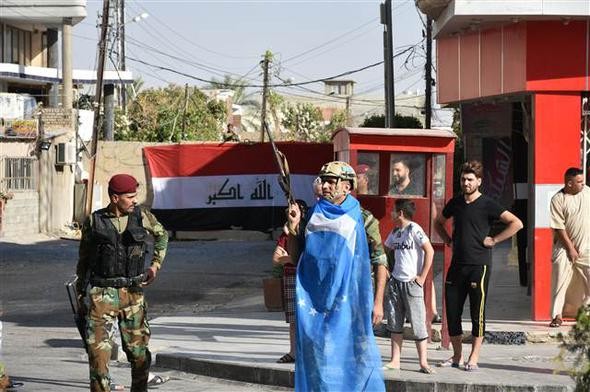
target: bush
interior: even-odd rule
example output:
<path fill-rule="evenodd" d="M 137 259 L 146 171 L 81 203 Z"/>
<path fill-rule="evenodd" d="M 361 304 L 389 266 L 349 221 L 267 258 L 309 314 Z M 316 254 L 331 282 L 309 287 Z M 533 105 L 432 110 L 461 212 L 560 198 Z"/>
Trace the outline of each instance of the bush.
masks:
<path fill-rule="evenodd" d="M 569 369 L 570 376 L 576 381 L 576 387 L 575 392 L 585 392 L 590 391 L 590 305 L 586 305 L 579 308 L 576 318 L 576 323 L 566 335 L 560 333 L 558 338 L 561 342 L 560 346 L 561 351 L 557 359 L 563 363 L 565 355 L 568 352 L 575 355 L 573 367 Z"/>

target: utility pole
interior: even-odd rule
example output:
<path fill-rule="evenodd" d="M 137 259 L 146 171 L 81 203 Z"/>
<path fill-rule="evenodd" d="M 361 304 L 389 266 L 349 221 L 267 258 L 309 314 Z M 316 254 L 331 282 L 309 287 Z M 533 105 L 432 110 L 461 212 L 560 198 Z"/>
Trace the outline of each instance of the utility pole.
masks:
<path fill-rule="evenodd" d="M 349 127 L 352 126 L 351 105 L 351 95 L 347 95 L 346 98 L 345 104 L 346 116 L 346 120 L 345 124 Z"/>
<path fill-rule="evenodd" d="M 429 17 L 427 17 L 426 26 L 426 54 L 425 77 L 425 129 L 431 129 L 432 105 L 432 83 L 433 85 L 432 76 L 432 19 Z"/>
<path fill-rule="evenodd" d="M 272 53 L 270 51 L 266 51 L 262 62 L 263 74 L 263 92 L 262 99 L 261 116 L 261 120 L 260 141 L 263 142 L 265 141 L 266 111 L 268 97 L 269 69 L 269 65 L 272 57 Z"/>
<path fill-rule="evenodd" d="M 119 71 L 126 71 L 125 48 L 125 0 L 119 0 L 119 22 L 118 26 L 119 48 Z M 119 84 L 120 94 L 120 104 L 126 114 L 126 89 L 123 83 Z"/>
<path fill-rule="evenodd" d="M 109 0 L 103 0 L 103 8 L 100 39 L 98 46 L 99 50 L 97 77 L 94 105 L 94 111 L 93 132 L 90 152 L 91 156 L 89 168 L 89 176 L 87 185 L 85 211 L 86 216 L 90 215 L 92 208 L 94 181 L 98 137 L 101 126 L 101 107 L 103 84 L 103 75 L 105 63 L 105 57 L 109 16 Z"/>
<path fill-rule="evenodd" d="M 185 140 L 186 136 L 186 131 L 185 133 L 186 125 L 186 116 L 188 104 L 188 83 L 186 83 L 185 86 L 185 92 L 184 103 L 183 116 L 182 131 L 181 140 Z"/>
<path fill-rule="evenodd" d="M 395 95 L 394 84 L 394 72 L 393 49 L 393 37 L 392 14 L 392 9 L 391 0 L 385 0 L 385 2 L 380 4 L 381 23 L 385 26 L 383 35 L 384 55 L 385 89 L 385 128 L 393 128 L 395 125 L 395 103 L 394 99 Z"/>

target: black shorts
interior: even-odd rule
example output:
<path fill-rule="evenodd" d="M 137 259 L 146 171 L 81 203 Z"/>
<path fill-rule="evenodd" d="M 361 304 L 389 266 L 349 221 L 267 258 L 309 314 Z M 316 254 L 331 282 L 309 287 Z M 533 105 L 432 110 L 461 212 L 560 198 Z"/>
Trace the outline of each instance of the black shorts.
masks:
<path fill-rule="evenodd" d="M 455 336 L 462 335 L 463 332 L 461 324 L 462 313 L 465 301 L 468 295 L 470 300 L 470 311 L 472 326 L 472 335 L 475 337 L 482 337 L 485 333 L 485 306 L 488 295 L 488 287 L 491 270 L 489 265 L 479 265 L 455 264 L 450 266 L 445 281 L 445 302 L 448 327 L 450 336 Z"/>

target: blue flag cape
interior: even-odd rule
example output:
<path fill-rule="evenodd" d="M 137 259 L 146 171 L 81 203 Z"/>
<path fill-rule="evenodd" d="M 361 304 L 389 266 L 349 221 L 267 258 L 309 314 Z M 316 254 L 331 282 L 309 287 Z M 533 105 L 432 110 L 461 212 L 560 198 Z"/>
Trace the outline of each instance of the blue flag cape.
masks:
<path fill-rule="evenodd" d="M 355 198 L 349 195 L 341 205 L 335 205 L 322 199 L 312 208 L 305 232 L 305 248 L 298 263 L 296 286 L 297 350 L 295 372 L 295 391 L 385 391 L 380 354 L 373 334 L 371 316 L 373 305 L 373 293 L 368 245 L 359 203 Z"/>

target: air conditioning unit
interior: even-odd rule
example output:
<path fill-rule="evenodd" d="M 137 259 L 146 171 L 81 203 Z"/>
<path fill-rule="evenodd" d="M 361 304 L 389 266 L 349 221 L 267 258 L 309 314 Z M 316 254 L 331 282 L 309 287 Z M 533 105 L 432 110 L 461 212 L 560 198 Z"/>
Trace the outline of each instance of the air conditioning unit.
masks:
<path fill-rule="evenodd" d="M 71 143 L 58 143 L 56 147 L 56 165 L 64 166 L 65 165 L 72 165 L 76 164 L 76 146 Z"/>

